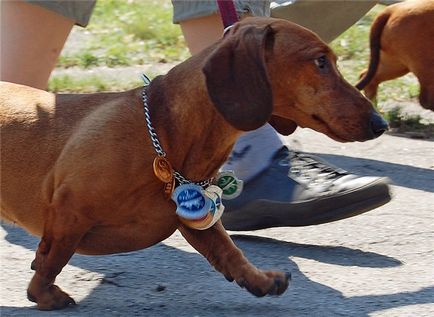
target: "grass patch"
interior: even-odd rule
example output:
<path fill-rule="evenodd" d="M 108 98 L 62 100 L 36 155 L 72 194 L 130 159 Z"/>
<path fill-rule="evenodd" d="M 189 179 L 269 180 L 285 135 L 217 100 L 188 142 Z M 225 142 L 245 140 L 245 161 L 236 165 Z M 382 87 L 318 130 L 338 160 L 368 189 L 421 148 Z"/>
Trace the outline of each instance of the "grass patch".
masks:
<path fill-rule="evenodd" d="M 67 75 L 60 75 L 58 76 L 53 76 L 49 83 L 48 90 L 52 92 L 59 93 L 88 93 L 108 91 L 122 91 L 130 89 L 137 87 L 142 84 L 138 78 L 137 80 L 125 81 L 126 80 L 121 81 L 114 79 L 107 79 L 97 75 L 85 76 L 80 78 Z"/>
<path fill-rule="evenodd" d="M 397 106 L 383 113 L 383 115 L 389 123 L 391 134 L 403 134 L 413 138 L 418 138 L 429 139 L 434 138 L 434 124 L 426 124 L 422 123 L 422 117 L 419 115 L 410 115 L 403 113 L 402 108 Z"/>
<path fill-rule="evenodd" d="M 76 66 L 85 68 L 104 65 L 110 67 L 132 65 L 157 62 L 167 62 L 183 60 L 189 56 L 180 28 L 172 23 L 172 6 L 169 0 L 106 0 L 97 2 L 89 25 L 84 29 L 76 26 L 73 31 L 78 39 L 72 50 L 64 49 L 57 65 L 63 68 Z M 91 36 L 84 36 L 90 33 Z"/>

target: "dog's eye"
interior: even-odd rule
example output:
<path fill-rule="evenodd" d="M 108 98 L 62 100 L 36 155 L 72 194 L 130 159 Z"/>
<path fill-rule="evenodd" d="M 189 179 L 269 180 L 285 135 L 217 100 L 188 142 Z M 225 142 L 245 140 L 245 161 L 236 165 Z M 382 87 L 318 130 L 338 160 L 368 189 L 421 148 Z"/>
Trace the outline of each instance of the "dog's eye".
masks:
<path fill-rule="evenodd" d="M 315 59 L 315 63 L 317 67 L 321 69 L 325 69 L 327 65 L 328 61 L 327 62 L 327 57 L 324 55 L 320 56 L 319 58 Z"/>

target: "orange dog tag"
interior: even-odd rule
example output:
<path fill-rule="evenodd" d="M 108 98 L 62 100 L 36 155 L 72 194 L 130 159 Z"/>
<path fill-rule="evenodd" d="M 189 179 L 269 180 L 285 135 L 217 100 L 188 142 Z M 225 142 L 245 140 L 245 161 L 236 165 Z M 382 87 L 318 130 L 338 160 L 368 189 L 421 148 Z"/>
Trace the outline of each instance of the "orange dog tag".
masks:
<path fill-rule="evenodd" d="M 157 156 L 154 160 L 153 163 L 153 167 L 154 173 L 158 179 L 165 183 L 172 183 L 173 179 L 173 170 L 171 166 L 171 165 L 167 159 L 161 156 Z"/>

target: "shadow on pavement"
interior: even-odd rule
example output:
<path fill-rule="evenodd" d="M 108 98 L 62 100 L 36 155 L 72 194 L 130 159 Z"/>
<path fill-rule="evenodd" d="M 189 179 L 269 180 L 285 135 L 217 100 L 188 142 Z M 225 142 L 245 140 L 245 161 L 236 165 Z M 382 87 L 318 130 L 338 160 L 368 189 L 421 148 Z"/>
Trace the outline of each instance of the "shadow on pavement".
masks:
<path fill-rule="evenodd" d="M 79 316 L 95 314 L 101 316 L 259 316 L 369 316 L 372 312 L 397 307 L 432 302 L 433 288 L 427 288 L 411 293 L 405 292 L 392 294 L 345 297 L 340 291 L 308 279 L 290 257 L 302 257 L 329 264 L 377 269 L 401 266 L 401 262 L 397 259 L 371 252 L 343 247 L 305 245 L 252 236 L 232 235 L 234 241 L 254 264 L 263 269 L 272 268 L 291 272 L 294 280 L 287 292 L 279 297 L 256 298 L 240 288 L 234 283 L 227 282 L 221 274 L 216 272 L 201 255 L 185 251 L 160 243 L 153 247 L 135 252 L 105 256 L 85 256 L 75 255 L 68 264 L 83 269 L 68 278 L 68 285 L 63 285 L 60 277 L 59 286 L 63 287 L 74 297 L 89 291 L 89 285 L 96 285 L 87 296 L 79 302 L 78 306 L 61 311 L 50 312 L 50 316 Z M 30 236 L 19 228 L 3 225 L 7 232 L 6 241 L 34 251 L 39 239 Z M 5 316 L 46 316 L 34 308 L 20 307 L 1 307 L 1 313 Z M 29 269 L 33 254 L 30 259 L 26 259 Z M 349 284 L 354 276 L 348 278 Z"/>
<path fill-rule="evenodd" d="M 324 263 L 342 266 L 354 266 L 372 268 L 383 268 L 394 267 L 402 265 L 400 261 L 394 258 L 376 253 L 363 251 L 358 249 L 353 249 L 341 246 L 323 246 L 304 244 L 300 244 L 262 237 L 250 235 L 235 234 L 231 234 L 231 237 L 234 241 L 245 253 L 250 251 L 254 257 L 255 249 L 270 251 L 276 250 L 276 254 L 281 255 L 283 249 L 288 251 L 285 257 L 285 261 L 287 256 L 309 259 Z"/>
<path fill-rule="evenodd" d="M 420 168 L 407 165 L 393 163 L 375 160 L 339 155 L 316 153 L 310 153 L 322 158 L 328 162 L 334 165 L 356 174 L 360 175 L 383 176 L 389 177 L 394 185 L 409 188 L 421 190 L 429 192 L 434 192 L 434 170 L 432 169 Z"/>
<path fill-rule="evenodd" d="M 299 285 L 303 292 L 300 297 L 303 304 L 311 308 L 318 307 L 311 311 L 312 316 L 351 316 L 364 317 L 371 316 L 372 313 L 388 309 L 412 305 L 433 303 L 434 293 L 434 286 L 423 288 L 415 292 L 407 292 L 378 295 L 373 295 L 346 297 L 337 290 L 308 279 L 298 268 L 294 262 L 291 263 L 297 267 L 293 271 L 297 275 L 292 279 Z M 269 254 L 280 254 L 280 256 L 300 257 L 326 263 L 342 266 L 352 266 L 374 268 L 387 268 L 403 265 L 400 261 L 394 258 L 375 253 L 338 246 L 323 246 L 296 244 L 269 238 L 243 235 L 231 235 L 233 239 L 246 255 L 250 259 L 255 263 L 257 250 L 266 250 L 265 257 Z M 352 277 L 348 277 L 349 284 Z"/>

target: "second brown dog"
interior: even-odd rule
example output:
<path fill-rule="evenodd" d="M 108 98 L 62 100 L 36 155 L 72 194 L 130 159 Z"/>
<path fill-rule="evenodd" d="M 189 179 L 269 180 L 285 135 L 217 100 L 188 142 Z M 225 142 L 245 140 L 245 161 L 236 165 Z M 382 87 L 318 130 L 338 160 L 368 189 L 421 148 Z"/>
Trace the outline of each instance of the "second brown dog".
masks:
<path fill-rule="evenodd" d="M 416 76 L 420 84 L 419 102 L 423 107 L 434 111 L 434 0 L 409 0 L 404 2 L 392 5 L 386 8 L 373 22 L 370 34 L 370 41 L 371 55 L 368 69 L 362 73 L 361 79 L 356 86 L 359 90 L 363 89 L 367 97 L 372 100 L 376 97 L 379 83 L 397 78 L 411 72 Z"/>

